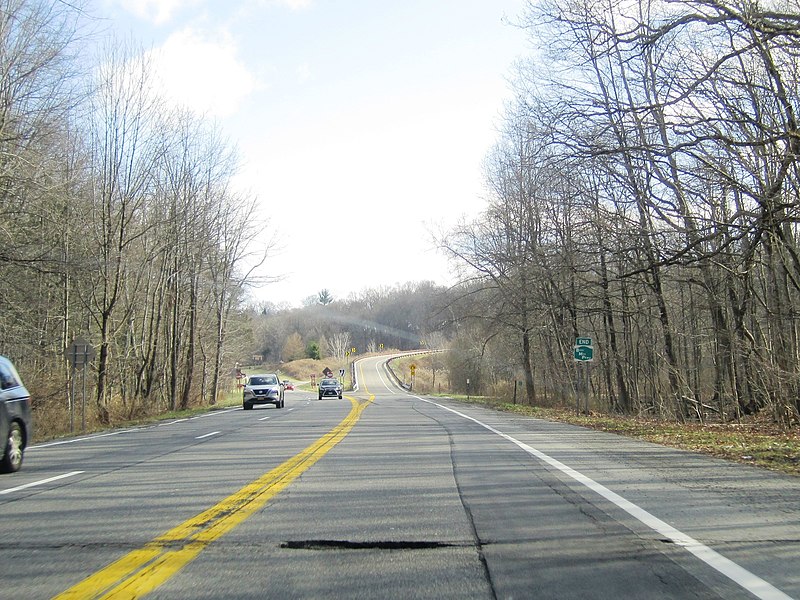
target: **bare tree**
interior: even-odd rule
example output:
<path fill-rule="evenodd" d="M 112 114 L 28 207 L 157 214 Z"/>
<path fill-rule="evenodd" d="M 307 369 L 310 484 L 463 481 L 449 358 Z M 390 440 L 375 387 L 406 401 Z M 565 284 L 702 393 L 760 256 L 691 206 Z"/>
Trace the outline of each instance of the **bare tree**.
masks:
<path fill-rule="evenodd" d="M 96 276 L 88 306 L 99 336 L 97 371 L 96 405 L 101 422 L 109 422 L 106 391 L 109 373 L 110 350 L 113 338 L 120 326 L 127 322 L 127 316 L 132 307 L 124 303 L 127 294 L 132 294 L 142 281 L 142 272 L 131 260 L 135 242 L 146 233 L 150 226 L 145 217 L 148 196 L 152 191 L 152 174 L 163 150 L 157 119 L 159 105 L 150 91 L 148 66 L 141 53 L 127 45 L 118 45 L 110 48 L 97 73 L 98 80 L 92 104 L 91 164 L 94 180 L 91 192 L 93 235 L 93 243 L 97 249 Z"/>
<path fill-rule="evenodd" d="M 341 331 L 328 336 L 328 351 L 331 356 L 338 359 L 344 359 L 352 346 L 351 335 L 349 331 Z"/>
<path fill-rule="evenodd" d="M 69 199 L 79 180 L 70 125 L 73 108 L 81 99 L 79 62 L 76 57 L 80 50 L 79 18 L 83 3 L 70 5 L 38 0 L 6 0 L 0 3 L 0 221 L 0 272 L 6 292 L 0 304 L 6 317 L 2 326 L 6 349 L 23 361 L 39 362 L 42 350 L 61 352 L 67 335 L 68 318 L 63 311 L 56 315 L 50 310 L 61 303 L 50 303 L 49 293 L 63 294 L 64 288 L 57 292 L 53 288 L 66 277 L 65 260 L 68 232 L 64 230 Z M 33 289 L 45 292 L 44 296 L 28 292 Z M 27 282 L 18 289 L 14 282 Z M 59 346 L 53 350 L 51 341 L 56 341 Z"/>

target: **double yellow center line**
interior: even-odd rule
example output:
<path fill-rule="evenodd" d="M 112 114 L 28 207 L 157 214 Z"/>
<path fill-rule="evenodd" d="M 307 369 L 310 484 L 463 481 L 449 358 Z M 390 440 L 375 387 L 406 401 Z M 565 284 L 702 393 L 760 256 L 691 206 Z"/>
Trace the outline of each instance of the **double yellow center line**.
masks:
<path fill-rule="evenodd" d="M 56 599 L 135 598 L 141 597 L 155 590 L 191 561 L 212 542 L 229 532 L 262 507 L 320 459 L 345 437 L 355 425 L 364 409 L 372 400 L 362 403 L 349 397 L 352 407 L 348 416 L 331 431 L 294 457 L 241 489 L 214 506 L 159 536 L 141 548 L 133 551 L 55 597 Z"/>

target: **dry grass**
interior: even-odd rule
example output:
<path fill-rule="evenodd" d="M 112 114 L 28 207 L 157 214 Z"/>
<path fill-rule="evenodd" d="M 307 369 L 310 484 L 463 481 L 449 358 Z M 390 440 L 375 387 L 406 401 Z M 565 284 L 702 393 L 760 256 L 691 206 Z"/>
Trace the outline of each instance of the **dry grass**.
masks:
<path fill-rule="evenodd" d="M 303 382 L 310 381 L 312 374 L 318 380 L 323 377 L 322 371 L 327 367 L 332 370 L 337 378 L 340 369 L 345 369 L 346 375 L 349 379 L 349 365 L 345 360 L 329 359 L 323 359 L 319 360 L 309 359 L 302 359 L 285 363 L 277 366 L 273 366 L 273 370 L 277 370 L 283 377 L 295 381 L 299 381 Z"/>
<path fill-rule="evenodd" d="M 415 365 L 415 372 L 413 380 L 413 390 L 422 394 L 439 394 L 449 392 L 448 372 L 443 367 L 443 359 L 441 355 L 428 355 L 414 355 L 401 357 L 391 360 L 390 366 L 397 377 L 407 385 L 412 382 L 410 365 Z"/>

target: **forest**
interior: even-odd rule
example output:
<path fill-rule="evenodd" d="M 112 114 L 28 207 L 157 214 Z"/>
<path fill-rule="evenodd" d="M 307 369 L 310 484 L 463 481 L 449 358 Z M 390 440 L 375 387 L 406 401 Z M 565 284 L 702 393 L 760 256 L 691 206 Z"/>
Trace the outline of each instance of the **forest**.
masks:
<path fill-rule="evenodd" d="M 0 4 L 0 279 L 4 283 L 0 301 L 0 351 L 14 360 L 32 394 L 37 422 L 65 421 L 76 377 L 82 379 L 94 421 L 107 424 L 117 418 L 185 407 L 196 402 L 213 403 L 228 378 L 227 338 L 229 326 L 243 299 L 248 265 L 256 265 L 269 250 L 268 243 L 251 244 L 259 229 L 254 200 L 234 190 L 230 183 L 238 165 L 235 149 L 212 123 L 190 112 L 171 108 L 158 95 L 146 52 L 126 41 L 110 40 L 98 50 L 94 33 L 85 29 L 83 5 L 43 0 L 3 0 Z M 89 341 L 93 358 L 86 369 L 71 370 L 67 352 L 74 339 Z"/>
<path fill-rule="evenodd" d="M 471 347 L 483 342 L 482 354 L 507 357 L 521 373 L 529 403 L 574 393 L 577 374 L 572 350 L 577 338 L 592 338 L 596 351 L 590 374 L 593 394 L 602 410 L 676 420 L 735 420 L 758 413 L 784 425 L 796 425 L 800 414 L 800 348 L 798 344 L 800 257 L 798 250 L 798 57 L 800 50 L 800 6 L 795 0 L 553 1 L 530 2 L 518 25 L 528 31 L 533 52 L 516 66 L 515 94 L 504 114 L 502 133 L 486 160 L 486 179 L 492 197 L 483 213 L 442 236 L 440 245 L 463 268 L 458 312 L 475 323 Z"/>

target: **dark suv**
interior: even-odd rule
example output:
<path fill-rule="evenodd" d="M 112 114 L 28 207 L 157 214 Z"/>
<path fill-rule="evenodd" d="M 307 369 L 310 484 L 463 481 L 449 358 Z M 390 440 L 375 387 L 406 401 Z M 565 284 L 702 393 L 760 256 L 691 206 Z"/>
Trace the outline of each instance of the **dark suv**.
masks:
<path fill-rule="evenodd" d="M 321 399 L 326 396 L 337 396 L 340 400 L 342 397 L 343 389 L 341 384 L 336 378 L 325 378 L 320 381 L 318 391 L 318 399 Z"/>
<path fill-rule="evenodd" d="M 31 417 L 30 396 L 23 384 L 13 364 L 6 358 L 0 355 L 0 453 L 0 472 L 7 473 L 18 471 L 22 464 L 24 451 L 31 437 Z"/>

